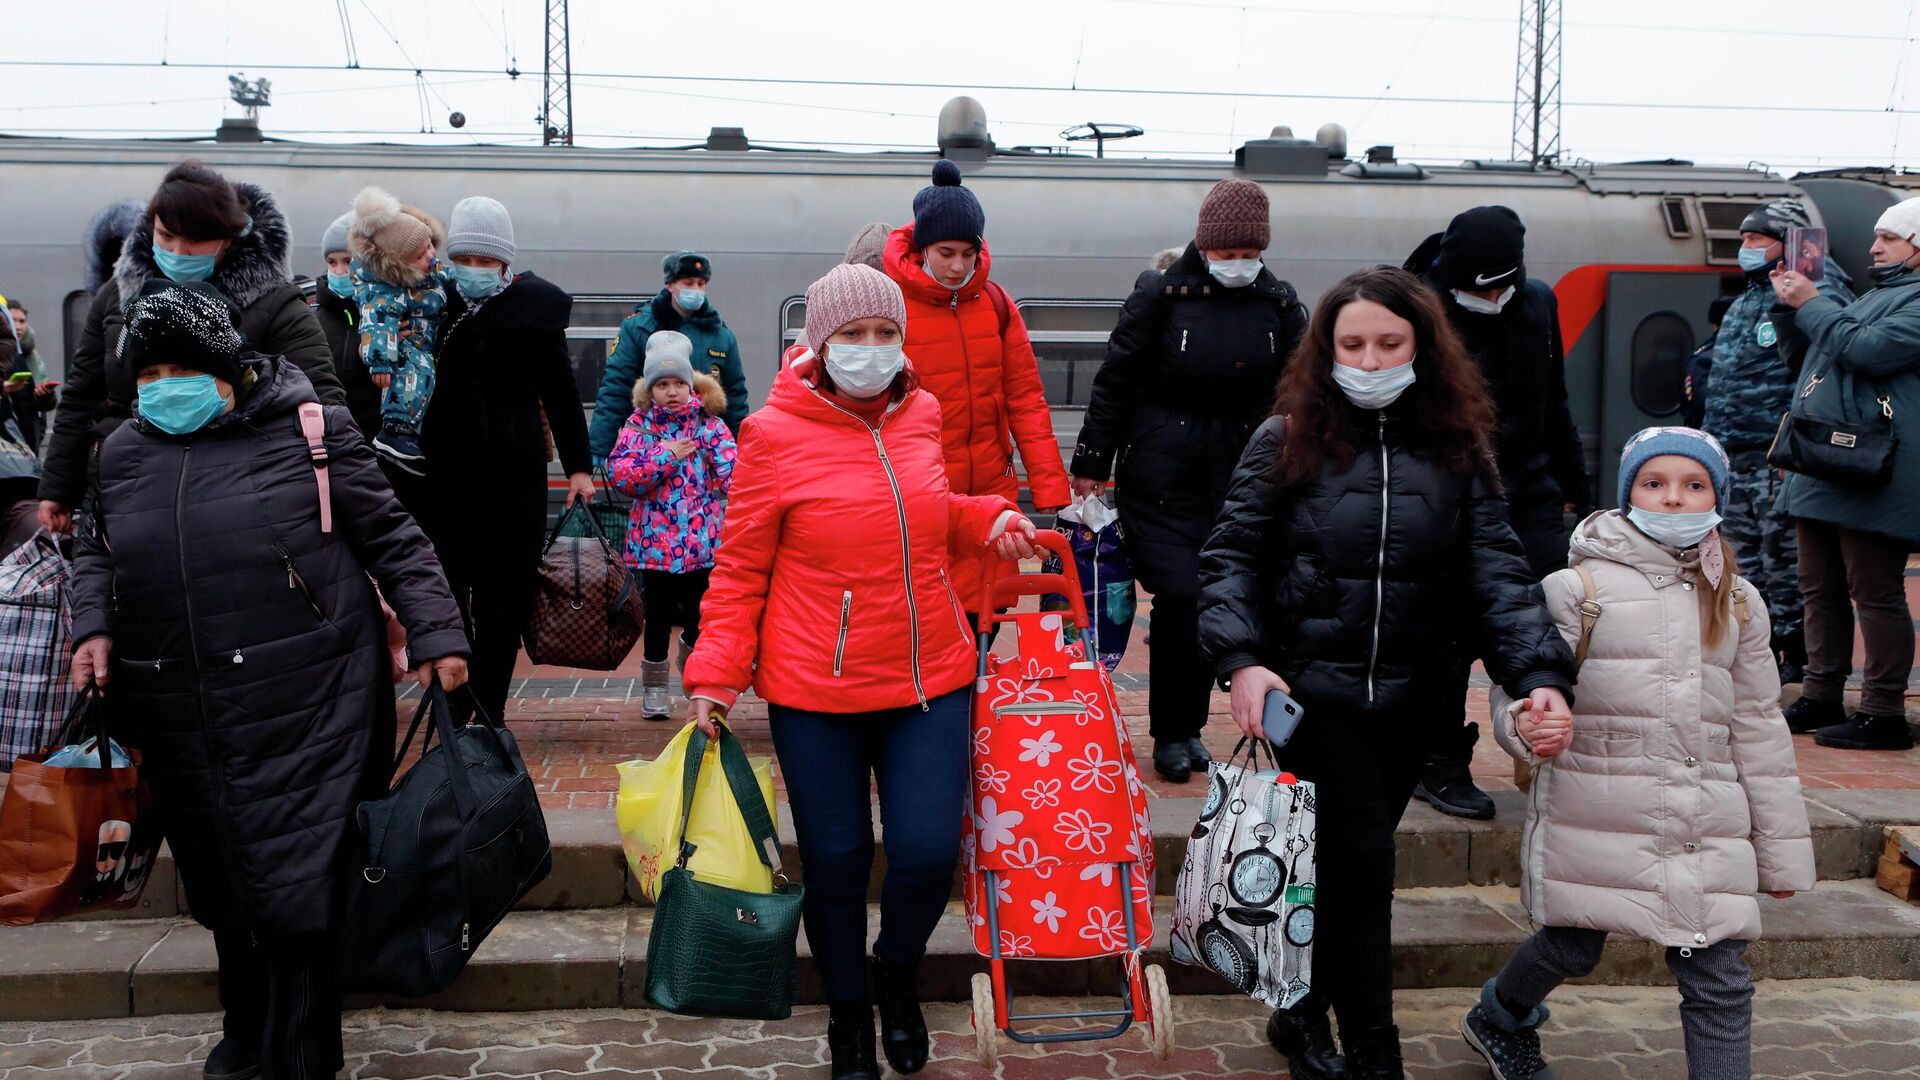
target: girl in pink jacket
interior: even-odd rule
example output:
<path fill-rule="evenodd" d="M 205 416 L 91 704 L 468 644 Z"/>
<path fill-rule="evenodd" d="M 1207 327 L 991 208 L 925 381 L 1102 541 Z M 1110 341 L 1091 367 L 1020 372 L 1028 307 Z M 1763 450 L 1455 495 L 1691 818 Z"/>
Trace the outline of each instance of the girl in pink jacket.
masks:
<path fill-rule="evenodd" d="M 1779 686 L 1766 605 L 1752 585 L 1736 576 L 1734 555 L 1716 531 L 1728 492 L 1728 458 L 1716 440 L 1696 429 L 1665 427 L 1645 429 L 1627 442 L 1620 467 L 1619 509 L 1593 514 L 1574 533 L 1570 563 L 1543 583 L 1547 606 L 1581 662 L 1572 719 L 1549 725 L 1496 691 L 1492 725 L 1503 748 L 1535 768 L 1523 834 L 1522 899 L 1538 931 L 1519 947 L 1462 1022 L 1463 1035 L 1500 1080 L 1538 1080 L 1549 1075 L 1537 1034 L 1553 987 L 1594 970 L 1609 932 L 1662 944 L 1683 1000 L 1681 1013 L 1690 1077 L 1741 1080 L 1751 1075 L 1751 975 L 1744 951 L 1761 930 L 1759 892 L 1782 900 L 1815 884 L 1813 850 L 1790 735 L 1778 706 Z"/>

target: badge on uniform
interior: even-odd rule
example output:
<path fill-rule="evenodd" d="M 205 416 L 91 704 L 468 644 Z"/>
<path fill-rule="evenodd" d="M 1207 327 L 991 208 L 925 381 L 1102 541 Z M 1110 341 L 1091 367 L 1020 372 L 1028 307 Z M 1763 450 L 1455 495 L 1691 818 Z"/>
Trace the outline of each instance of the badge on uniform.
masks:
<path fill-rule="evenodd" d="M 1763 319 L 1756 325 L 1755 334 L 1756 342 L 1762 347 L 1772 347 L 1776 345 L 1778 340 L 1778 332 L 1771 319 Z"/>

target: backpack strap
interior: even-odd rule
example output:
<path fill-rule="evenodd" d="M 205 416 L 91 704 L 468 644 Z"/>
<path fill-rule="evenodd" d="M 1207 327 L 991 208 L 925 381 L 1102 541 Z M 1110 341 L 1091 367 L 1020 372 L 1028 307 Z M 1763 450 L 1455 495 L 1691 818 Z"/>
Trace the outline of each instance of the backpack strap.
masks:
<path fill-rule="evenodd" d="M 1011 324 L 1011 300 L 1003 288 L 996 282 L 989 280 L 984 289 L 998 316 L 1000 336 L 1003 340 Z"/>
<path fill-rule="evenodd" d="M 311 462 L 314 468 L 318 491 L 321 532 L 328 533 L 332 532 L 332 513 L 329 468 L 330 459 L 325 442 L 326 421 L 323 406 L 316 401 L 299 404 L 298 413 L 300 428 L 307 443 Z"/>
<path fill-rule="evenodd" d="M 1576 665 L 1583 665 L 1588 653 L 1593 632 L 1602 613 L 1602 607 L 1597 601 L 1597 587 L 1590 570 L 1583 562 L 1574 567 L 1581 580 L 1583 597 L 1578 606 L 1581 623 L 1581 628 L 1575 650 Z"/>
<path fill-rule="evenodd" d="M 1733 597 L 1739 622 L 1743 627 L 1750 617 L 1751 613 L 1748 606 L 1745 589 L 1743 588 L 1745 581 L 1736 575 L 1733 584 Z"/>

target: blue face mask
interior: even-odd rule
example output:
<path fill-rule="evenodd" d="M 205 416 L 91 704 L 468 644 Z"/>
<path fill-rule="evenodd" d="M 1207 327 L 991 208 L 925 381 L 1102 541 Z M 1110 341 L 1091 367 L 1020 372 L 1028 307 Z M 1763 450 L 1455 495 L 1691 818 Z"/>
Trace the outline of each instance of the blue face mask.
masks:
<path fill-rule="evenodd" d="M 468 300 L 477 301 L 489 297 L 501 289 L 504 283 L 502 272 L 489 267 L 478 267 L 454 264 L 451 269 L 457 288 Z"/>
<path fill-rule="evenodd" d="M 676 294 L 676 300 L 683 311 L 690 314 L 701 310 L 707 306 L 707 298 L 703 289 L 683 289 Z"/>
<path fill-rule="evenodd" d="M 338 274 L 329 272 L 326 276 L 329 289 L 337 296 L 343 298 L 352 298 L 354 286 L 352 273 Z"/>
<path fill-rule="evenodd" d="M 167 278 L 178 283 L 204 282 L 213 275 L 216 263 L 216 255 L 180 255 L 166 250 L 155 241 L 152 248 L 152 253 L 158 267 Z"/>
<path fill-rule="evenodd" d="M 1765 268 L 1775 260 L 1767 255 L 1770 247 L 1757 248 L 1743 247 L 1738 250 L 1738 262 L 1742 269 L 1749 272 L 1757 271 Z"/>
<path fill-rule="evenodd" d="M 162 378 L 139 386 L 137 403 L 140 415 L 161 430 L 176 435 L 187 434 L 198 430 L 225 411 L 228 402 L 221 397 L 213 375 L 203 375 Z"/>

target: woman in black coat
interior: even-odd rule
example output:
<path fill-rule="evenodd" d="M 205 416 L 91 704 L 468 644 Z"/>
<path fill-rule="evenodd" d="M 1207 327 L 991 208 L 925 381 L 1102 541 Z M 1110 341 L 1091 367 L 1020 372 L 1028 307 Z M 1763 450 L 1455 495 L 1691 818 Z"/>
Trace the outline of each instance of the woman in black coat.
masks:
<path fill-rule="evenodd" d="M 1155 769 L 1165 778 L 1180 783 L 1211 760 L 1198 737 L 1207 719 L 1214 674 L 1195 646 L 1198 555 L 1223 501 L 1233 465 L 1269 408 L 1282 368 L 1307 322 L 1292 285 L 1276 278 L 1259 260 L 1270 239 L 1268 200 L 1257 183 L 1235 178 L 1218 183 L 1202 205 L 1194 241 L 1165 272 L 1143 272 L 1119 317 L 1084 420 L 1071 468 L 1076 496 L 1085 497 L 1103 487 L 1118 457 L 1117 495 L 1120 518 L 1136 577 L 1153 596 L 1149 705 Z"/>
<path fill-rule="evenodd" d="M 323 520 L 323 485 L 297 412 L 315 393 L 303 372 L 283 358 L 248 354 L 221 295 L 204 284 L 151 286 L 127 308 L 119 374 L 138 387 L 135 417 L 104 440 L 94 460 L 87 528 L 79 539 L 74 591 L 75 683 L 107 686 L 116 730 L 144 753 L 143 767 L 194 918 L 215 932 L 225 1037 L 208 1061 L 207 1075 L 329 1076 L 340 1067 L 339 994 L 331 987 L 341 871 L 358 801 L 383 794 L 393 766 L 395 702 L 385 624 L 370 574 L 400 617 L 421 682 L 463 683 L 467 645 L 451 595 L 425 539 L 392 496 L 369 450 L 340 406 L 323 409 L 329 522 Z"/>
<path fill-rule="evenodd" d="M 1513 696 L 1548 716 L 1565 716 L 1575 663 L 1550 617 L 1507 518 L 1490 442 L 1495 420 L 1484 381 L 1431 291 L 1404 270 L 1383 267 L 1350 275 L 1326 294 L 1280 385 L 1274 417 L 1261 425 L 1237 466 L 1220 520 L 1201 555 L 1200 646 L 1230 683 L 1233 720 L 1243 733 L 1259 738 L 1265 696 L 1275 688 L 1289 693 L 1304 707 L 1304 721 L 1279 755 L 1281 766 L 1318 785 L 1317 955 L 1336 962 L 1316 965 L 1314 989 L 1297 1007 L 1274 1015 L 1268 1033 L 1302 1079 L 1344 1075 L 1325 1013 L 1335 1009 L 1354 1077 L 1400 1077 L 1400 1058 L 1391 1000 L 1390 908 L 1394 877 L 1394 832 L 1440 724 L 1432 707 L 1447 689 L 1447 652 L 1434 646 L 1459 632 L 1482 646 L 1489 674 Z"/>

